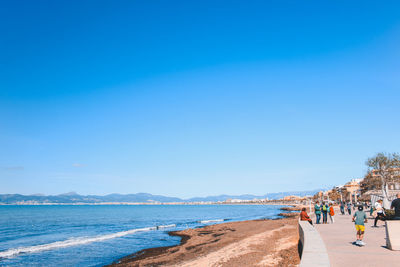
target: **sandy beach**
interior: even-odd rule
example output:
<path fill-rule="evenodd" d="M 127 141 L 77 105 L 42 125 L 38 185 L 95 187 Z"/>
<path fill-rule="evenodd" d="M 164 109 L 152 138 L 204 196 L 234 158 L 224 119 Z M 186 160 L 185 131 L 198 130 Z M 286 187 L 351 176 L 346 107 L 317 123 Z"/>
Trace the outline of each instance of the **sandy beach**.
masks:
<path fill-rule="evenodd" d="M 170 232 L 169 234 L 173 236 L 180 236 L 182 239 L 180 245 L 176 246 L 146 249 L 126 257 L 109 266 L 178 266 L 182 267 L 205 266 L 295 266 L 299 264 L 300 260 L 298 253 L 298 232 L 297 213 L 284 213 L 286 218 L 274 220 L 256 220 L 225 223 L 207 226 L 202 228 L 188 229 L 182 231 Z"/>

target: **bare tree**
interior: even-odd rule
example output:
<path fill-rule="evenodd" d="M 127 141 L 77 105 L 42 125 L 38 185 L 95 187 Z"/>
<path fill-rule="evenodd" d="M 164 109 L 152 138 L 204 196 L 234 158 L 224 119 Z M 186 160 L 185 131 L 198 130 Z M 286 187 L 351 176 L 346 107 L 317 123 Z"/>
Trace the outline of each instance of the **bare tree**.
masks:
<path fill-rule="evenodd" d="M 341 196 L 339 192 L 337 191 L 339 190 L 333 189 L 332 188 L 331 192 L 328 193 L 329 199 L 333 201 L 337 201 L 341 199 Z"/>
<path fill-rule="evenodd" d="M 388 184 L 393 178 L 394 169 L 400 167 L 400 155 L 396 153 L 379 153 L 370 158 L 366 161 L 366 165 L 370 168 L 370 171 L 374 171 L 378 175 L 381 180 L 382 187 L 383 201 L 384 208 L 388 209 L 390 208 L 389 197 Z"/>

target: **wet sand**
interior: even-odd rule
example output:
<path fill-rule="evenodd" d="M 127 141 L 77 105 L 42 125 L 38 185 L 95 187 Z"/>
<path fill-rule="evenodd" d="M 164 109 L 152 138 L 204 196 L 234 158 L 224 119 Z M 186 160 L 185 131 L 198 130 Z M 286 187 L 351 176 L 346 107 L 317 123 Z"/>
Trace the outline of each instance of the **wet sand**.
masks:
<path fill-rule="evenodd" d="M 257 220 L 225 223 L 207 226 L 202 228 L 188 229 L 182 231 L 170 232 L 170 236 L 178 236 L 182 238 L 180 245 L 176 246 L 146 249 L 121 259 L 110 266 L 178 266 L 182 267 L 205 266 L 297 266 L 300 261 L 298 253 L 298 213 L 282 213 L 288 218 L 273 220 Z"/>

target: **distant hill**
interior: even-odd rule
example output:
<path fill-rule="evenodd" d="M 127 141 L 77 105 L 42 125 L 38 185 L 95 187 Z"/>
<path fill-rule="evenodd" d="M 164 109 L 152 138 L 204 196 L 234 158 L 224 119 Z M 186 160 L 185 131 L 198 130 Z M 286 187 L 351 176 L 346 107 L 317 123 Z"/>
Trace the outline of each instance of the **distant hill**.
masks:
<path fill-rule="evenodd" d="M 179 198 L 148 194 L 147 193 L 127 194 L 111 194 L 103 196 L 91 195 L 80 195 L 76 193 L 73 192 L 64 194 L 56 195 L 50 195 L 48 196 L 35 194 L 35 195 L 7 194 L 0 194 L 0 204 L 35 203 L 45 204 L 46 203 L 66 203 L 70 204 L 77 203 L 87 203 L 89 204 L 107 202 L 145 202 L 149 203 L 154 202 L 182 202 L 183 200 Z"/>
<path fill-rule="evenodd" d="M 202 197 L 198 197 L 187 199 L 183 199 L 175 197 L 170 197 L 159 195 L 154 195 L 146 193 L 126 194 L 111 194 L 103 196 L 93 195 L 80 195 L 74 192 L 57 195 L 48 195 L 48 196 L 40 194 L 31 195 L 11 194 L 0 194 L 0 204 L 29 204 L 64 203 L 70 204 L 77 203 L 86 203 L 91 204 L 107 202 L 128 202 L 135 203 L 139 202 L 143 203 L 162 202 L 166 203 L 171 202 L 200 202 L 202 201 L 207 202 L 212 201 L 210 202 L 224 201 L 228 199 L 234 199 L 251 200 L 256 198 L 259 199 L 264 199 L 267 197 L 270 199 L 278 199 L 290 195 L 296 195 L 300 196 L 313 195 L 322 189 L 317 190 L 288 192 L 271 193 L 261 196 L 251 195 L 247 194 L 241 195 L 225 195 Z"/>

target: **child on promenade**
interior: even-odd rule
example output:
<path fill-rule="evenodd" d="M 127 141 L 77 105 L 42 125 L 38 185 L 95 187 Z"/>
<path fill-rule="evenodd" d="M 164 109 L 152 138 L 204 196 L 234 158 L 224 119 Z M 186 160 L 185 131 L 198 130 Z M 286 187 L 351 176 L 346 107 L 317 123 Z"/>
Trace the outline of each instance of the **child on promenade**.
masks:
<path fill-rule="evenodd" d="M 316 218 L 316 224 L 320 224 L 321 212 L 321 208 L 319 204 L 319 201 L 316 201 L 316 203 L 314 207 Z"/>
<path fill-rule="evenodd" d="M 326 205 L 323 201 L 322 205 L 322 209 L 321 207 L 322 211 L 323 219 L 323 224 L 327 224 L 327 216 L 329 209 L 329 207 L 327 203 Z"/>
<path fill-rule="evenodd" d="M 329 209 L 329 215 L 332 225 L 334 222 L 334 215 L 335 215 L 333 206 L 330 206 Z"/>
<path fill-rule="evenodd" d="M 357 245 L 362 246 L 366 245 L 362 240 L 364 236 L 365 228 L 364 222 L 365 224 L 367 221 L 367 217 L 364 211 L 362 206 L 358 206 L 358 212 L 357 210 L 354 214 L 352 221 L 355 222 L 355 227 L 357 232 L 356 235 L 357 239 L 355 243 Z"/>
<path fill-rule="evenodd" d="M 307 221 L 312 225 L 313 225 L 312 221 L 308 215 L 306 211 L 306 208 L 302 208 L 301 212 L 300 213 L 300 220 L 303 221 Z"/>

